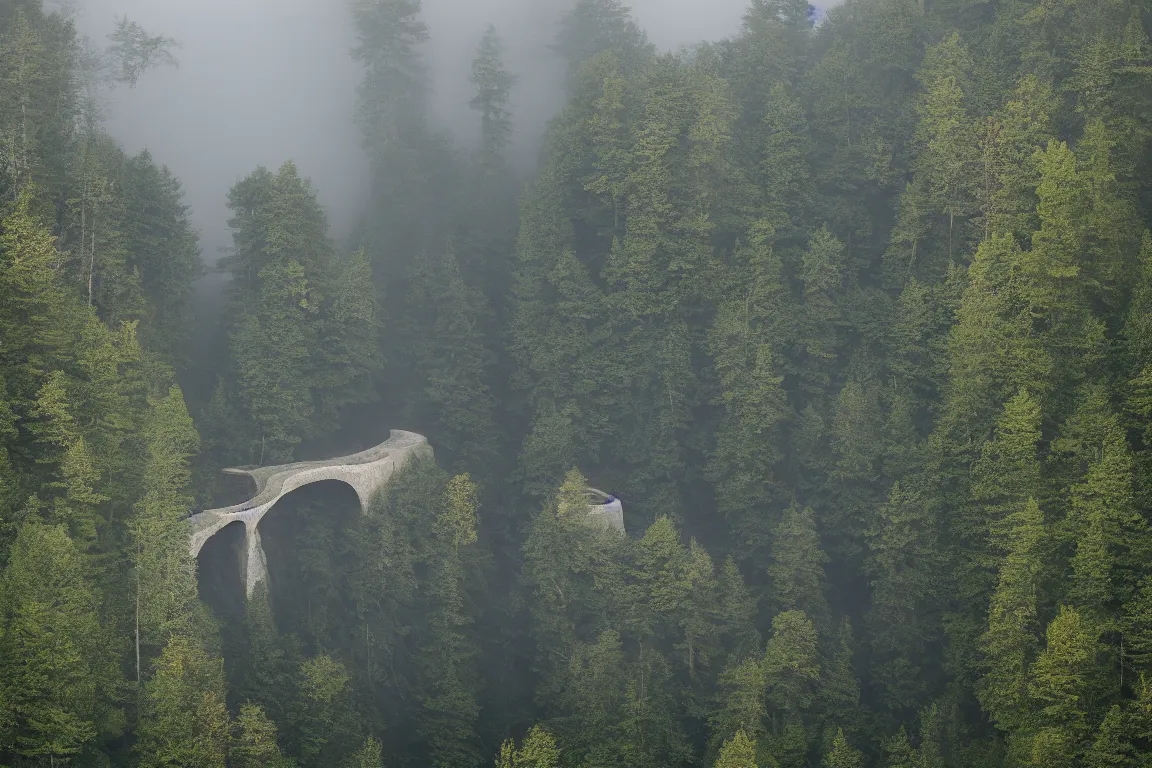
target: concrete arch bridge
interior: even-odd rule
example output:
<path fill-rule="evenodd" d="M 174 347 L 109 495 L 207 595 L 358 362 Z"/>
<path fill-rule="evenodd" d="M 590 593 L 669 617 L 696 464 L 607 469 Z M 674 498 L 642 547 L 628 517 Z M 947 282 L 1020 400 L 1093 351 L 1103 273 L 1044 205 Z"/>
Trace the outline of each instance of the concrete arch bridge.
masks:
<path fill-rule="evenodd" d="M 432 456 L 432 449 L 424 435 L 393 429 L 388 440 L 362 452 L 320 461 L 310 461 L 256 468 L 231 468 L 223 470 L 226 474 L 250 476 L 256 484 L 256 495 L 246 501 L 228 507 L 206 510 L 189 518 L 190 550 L 194 559 L 208 540 L 233 523 L 242 522 L 245 529 L 245 542 L 240 555 L 246 595 L 250 597 L 260 583 L 268 580 L 267 559 L 260 540 L 259 523 L 278 501 L 293 491 L 312 483 L 333 480 L 344 482 L 356 492 L 362 508 L 366 509 L 376 493 L 385 488 L 394 475 L 415 456 Z M 620 500 L 589 488 L 589 521 L 624 532 L 622 508 Z"/>

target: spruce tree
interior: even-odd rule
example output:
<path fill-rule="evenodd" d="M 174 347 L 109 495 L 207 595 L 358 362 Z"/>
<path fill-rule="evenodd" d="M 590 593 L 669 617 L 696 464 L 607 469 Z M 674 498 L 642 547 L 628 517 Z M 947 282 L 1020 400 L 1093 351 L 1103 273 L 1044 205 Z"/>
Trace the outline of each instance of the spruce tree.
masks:
<path fill-rule="evenodd" d="M 224 768 L 227 764 L 231 725 L 225 702 L 225 684 L 222 660 L 209 655 L 195 641 L 175 634 L 168 642 L 157 661 L 153 672 L 145 686 L 135 749 L 140 765 L 151 768 L 180 765 L 194 765 L 203 768 Z"/>
<path fill-rule="evenodd" d="M 250 704 L 246 704 L 241 707 L 229 747 L 229 764 L 235 768 L 288 768 L 295 763 L 283 756 L 277 744 L 276 725 L 269 720 L 260 707 Z"/>
<path fill-rule="evenodd" d="M 2 663 L 0 667 L 0 698 L 5 708 L 4 753 L 32 760 L 64 761 L 75 758 L 96 745 L 98 737 L 113 736 L 123 726 L 124 716 L 116 707 L 122 681 L 98 615 L 99 607 L 85 575 L 85 561 L 64 528 L 31 520 L 21 525 L 0 581 Z"/>
<path fill-rule="evenodd" d="M 133 554 L 136 600 L 136 681 L 141 679 L 142 654 L 146 660 L 160 651 L 174 634 L 197 637 L 204 631 L 199 625 L 207 618 L 199 609 L 196 579 L 196 564 L 188 552 L 186 518 L 193 501 L 186 491 L 191 477 L 187 461 L 198 449 L 199 439 L 178 388 L 172 387 L 165 396 L 151 400 L 151 417 L 146 429 L 148 460 L 144 475 L 144 494 L 137 504 L 131 526 L 135 545 Z"/>

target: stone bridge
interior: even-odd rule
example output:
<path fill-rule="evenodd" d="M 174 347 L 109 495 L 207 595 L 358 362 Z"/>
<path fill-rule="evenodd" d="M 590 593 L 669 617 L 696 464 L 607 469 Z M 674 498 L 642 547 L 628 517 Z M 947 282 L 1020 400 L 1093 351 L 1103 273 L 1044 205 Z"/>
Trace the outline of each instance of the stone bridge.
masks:
<path fill-rule="evenodd" d="M 411 432 L 393 430 L 387 441 L 360 453 L 321 461 L 312 461 L 256 468 L 235 468 L 223 470 L 228 474 L 249 476 L 255 481 L 256 495 L 249 500 L 229 507 L 206 510 L 189 518 L 191 555 L 195 558 L 210 538 L 232 523 L 241 522 L 245 525 L 245 546 L 241 556 L 241 569 L 245 579 L 247 596 L 251 596 L 258 584 L 267 578 L 267 562 L 261 543 L 258 525 L 267 512 L 284 496 L 305 485 L 321 481 L 334 480 L 345 482 L 354 489 L 363 509 L 367 507 L 375 493 L 385 486 L 398 469 L 415 455 L 431 455 L 432 450 L 425 437 Z"/>
<path fill-rule="evenodd" d="M 195 558 L 208 540 L 232 523 L 241 522 L 245 528 L 245 542 L 240 561 L 247 596 L 251 596 L 259 583 L 267 580 L 267 563 L 258 528 L 260 521 L 279 500 L 291 492 L 311 483 L 334 480 L 346 483 L 355 490 L 362 507 L 366 509 L 375 494 L 386 486 L 395 473 L 413 457 L 419 455 L 432 456 L 432 450 L 425 436 L 393 429 L 388 440 L 363 452 L 321 461 L 312 461 L 257 468 L 232 468 L 223 470 L 228 474 L 250 476 L 255 482 L 257 494 L 247 501 L 229 507 L 206 510 L 189 518 L 191 555 Z M 594 489 L 588 489 L 589 504 L 588 521 L 624 533 L 622 506 L 620 500 Z"/>

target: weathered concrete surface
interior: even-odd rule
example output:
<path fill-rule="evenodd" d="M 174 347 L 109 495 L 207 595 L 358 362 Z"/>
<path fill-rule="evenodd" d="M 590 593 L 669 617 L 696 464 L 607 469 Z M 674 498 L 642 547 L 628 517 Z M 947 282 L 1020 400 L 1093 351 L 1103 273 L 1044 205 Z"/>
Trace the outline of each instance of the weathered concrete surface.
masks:
<path fill-rule="evenodd" d="M 622 504 L 620 500 L 596 489 L 589 488 L 586 493 L 597 503 L 589 504 L 588 517 L 589 521 L 617 531 L 621 533 L 625 533 L 623 518 Z"/>
<path fill-rule="evenodd" d="M 210 538 L 231 523 L 242 522 L 245 527 L 245 545 L 241 558 L 241 567 L 245 577 L 246 594 L 251 596 L 258 584 L 267 579 L 267 562 L 260 540 L 258 525 L 264 516 L 282 497 L 307 484 L 328 480 L 344 481 L 356 491 L 362 507 L 366 507 L 376 492 L 385 486 L 398 469 L 415 455 L 431 455 L 432 450 L 426 438 L 416 433 L 392 430 L 388 441 L 360 453 L 321 461 L 301 462 L 270 467 L 225 469 L 225 473 L 250 476 L 255 481 L 257 492 L 253 499 L 225 508 L 206 510 L 189 518 L 191 554 L 195 557 Z"/>

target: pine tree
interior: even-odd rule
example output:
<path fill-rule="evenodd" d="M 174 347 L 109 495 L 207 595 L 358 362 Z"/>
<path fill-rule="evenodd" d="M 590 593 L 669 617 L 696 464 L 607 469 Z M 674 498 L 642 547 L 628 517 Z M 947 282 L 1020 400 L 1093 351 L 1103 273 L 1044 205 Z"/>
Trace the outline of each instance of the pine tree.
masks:
<path fill-rule="evenodd" d="M 714 768 L 761 768 L 757 758 L 756 742 L 748 737 L 742 728 L 732 738 L 725 742 L 715 763 L 713 764 Z"/>
<path fill-rule="evenodd" d="M 542 726 L 535 725 L 528 732 L 518 749 L 511 738 L 503 742 L 495 764 L 497 768 L 559 768 L 561 753 L 552 734 Z"/>
<path fill-rule="evenodd" d="M 309 181 L 301 178 L 294 164 L 288 161 L 274 176 L 261 167 L 229 192 L 235 248 L 224 264 L 233 275 L 231 348 L 238 393 L 258 433 L 249 437 L 258 464 L 289 460 L 300 441 L 334 429 L 332 410 L 351 401 L 349 387 L 375 367 L 375 356 L 360 343 L 352 343 L 352 336 L 365 335 L 370 342 L 374 331 L 374 311 L 362 285 L 349 285 L 346 280 L 364 280 L 364 270 L 356 271 L 356 260 L 351 261 L 343 283 L 333 279 L 334 256 L 327 238 L 327 221 Z M 357 399 L 370 397 L 362 383 L 353 391 Z M 365 360 L 339 359 L 360 351 L 370 355 Z M 333 376 L 335 367 L 344 367 L 343 376 Z M 324 406 L 317 412 L 317 399 Z"/>
<path fill-rule="evenodd" d="M 311 353 L 318 345 L 308 316 L 317 309 L 309 299 L 309 284 L 302 265 L 294 261 L 283 264 L 272 262 L 260 271 L 261 291 L 255 311 L 243 318 L 232 333 L 231 344 L 238 371 L 240 394 L 254 422 L 260 430 L 256 452 L 257 463 L 281 463 L 292 459 L 296 447 L 309 432 L 314 409 L 309 384 Z"/>
<path fill-rule="evenodd" d="M 187 460 L 197 451 L 199 439 L 178 388 L 172 387 L 165 397 L 151 400 L 152 415 L 146 429 L 148 460 L 144 475 L 144 494 L 136 506 L 132 529 L 135 546 L 134 556 L 136 603 L 136 682 L 141 680 L 141 654 L 151 657 L 166 645 L 169 638 L 176 634 L 194 637 L 202 630 L 197 625 L 206 618 L 199 610 L 194 561 L 188 553 L 186 517 L 192 504 L 187 488 L 191 477 Z"/>
<path fill-rule="evenodd" d="M 619 0 L 579 0 L 562 19 L 553 48 L 567 63 L 570 84 L 583 64 L 602 52 L 611 51 L 630 69 L 640 62 L 649 52 L 649 45 L 644 34 L 631 17 L 628 8 Z"/>
<path fill-rule="evenodd" d="M 741 278 L 746 281 L 743 295 L 724 302 L 719 306 L 709 344 L 721 385 L 720 403 L 725 407 L 725 416 L 717 430 L 717 446 L 708 468 L 719 493 L 719 507 L 745 542 L 758 544 L 766 538 L 764 506 L 773 493 L 772 475 L 781 455 L 776 445 L 781 428 L 790 415 L 782 382 L 777 350 L 787 342 L 781 331 L 787 321 L 788 306 L 780 258 L 774 247 L 769 225 L 757 227 L 748 244 L 736 250 Z"/>
<path fill-rule="evenodd" d="M 987 120 L 980 133 L 982 177 L 979 193 L 984 241 L 996 234 L 1009 233 L 1022 243 L 1036 227 L 1035 206 L 1036 201 L 1035 190 L 1039 182 L 1036 153 L 1052 137 L 1052 113 L 1055 109 L 1054 98 L 1051 87 L 1034 75 L 1026 75 L 1020 80 L 1010 98 L 996 115 Z"/>
<path fill-rule="evenodd" d="M 267 582 L 260 582 L 245 603 L 242 628 L 244 641 L 240 679 L 234 684 L 241 699 L 259 706 L 277 723 L 286 723 L 288 707 L 297 699 L 294 682 L 297 660 L 292 646 L 286 643 L 275 622 L 270 603 Z"/>
<path fill-rule="evenodd" d="M 286 719 L 292 726 L 291 737 L 295 753 L 303 766 L 316 766 L 331 765 L 344 746 L 346 739 L 355 728 L 355 717 L 348 709 L 351 678 L 343 664 L 325 655 L 319 655 L 301 663 L 292 678 L 294 699 L 287 703 L 277 700 L 277 704 L 288 713 Z"/>
<path fill-rule="evenodd" d="M 229 749 L 229 764 L 235 768 L 289 768 L 295 763 L 282 755 L 277 744 L 276 727 L 267 717 L 259 706 L 245 703 L 241 708 L 235 724 L 235 731 L 232 736 Z"/>
<path fill-rule="evenodd" d="M 54 521 L 67 525 L 70 533 L 86 550 L 95 543 L 101 521 L 98 506 L 109 499 L 96 490 L 101 478 L 83 434 L 73 415 L 75 395 L 69 393 L 69 380 L 61 371 L 53 371 L 39 390 L 30 414 L 36 421 L 30 430 L 36 435 L 41 448 L 39 463 L 58 465 L 55 476 L 46 484 L 48 488 L 59 489 L 53 512 Z"/>
<path fill-rule="evenodd" d="M 917 768 L 917 756 L 909 741 L 906 730 L 902 725 L 898 732 L 884 743 L 885 760 L 883 764 L 884 768 Z"/>
<path fill-rule="evenodd" d="M 344 768 L 383 768 L 383 752 L 381 742 L 371 736 L 365 743 L 363 747 L 343 763 Z"/>
<path fill-rule="evenodd" d="M 778 614 L 772 621 L 773 634 L 767 643 L 762 663 L 767 687 L 767 702 L 771 712 L 789 714 L 802 712 L 812 703 L 819 674 L 817 655 L 817 636 L 813 624 L 803 612 L 794 610 Z"/>
<path fill-rule="evenodd" d="M 936 576 L 942 565 L 936 523 L 922 495 L 905 490 L 897 482 L 892 488 L 887 502 L 880 510 L 875 527 L 868 532 L 869 555 L 865 566 L 872 579 L 872 601 L 864 623 L 872 654 L 871 666 L 873 683 L 879 687 L 885 704 L 894 711 L 922 706 L 932 678 L 932 661 L 929 650 L 936 637 L 938 616 L 936 608 L 941 592 Z"/>
<path fill-rule="evenodd" d="M 465 587 L 464 559 L 468 545 L 476 542 L 477 490 L 464 475 L 450 481 L 440 502 L 434 526 L 435 548 L 427 557 L 427 634 L 423 637 L 418 660 L 426 687 L 417 729 L 434 765 L 451 766 L 477 759 L 474 728 L 479 709 L 476 699 L 477 685 L 474 663 L 478 650 L 469 629 L 474 620 L 469 609 Z"/>
<path fill-rule="evenodd" d="M 1042 396 L 1051 378 L 1054 363 L 1050 353 L 1035 335 L 1032 302 L 1022 279 L 1024 255 L 1013 237 L 1003 234 L 981 243 L 968 272 L 968 282 L 948 341 L 949 379 L 945 388 L 943 422 L 956 432 L 954 439 L 957 444 L 980 445 L 1003 405 L 1023 388 L 1037 396 Z"/>
<path fill-rule="evenodd" d="M 626 744 L 627 735 L 624 729 L 624 713 L 628 700 L 628 677 L 619 632 L 609 631 L 601 634 L 594 643 L 577 645 L 572 656 L 562 702 L 571 716 L 572 725 L 562 736 L 589 757 L 608 765 L 623 765 L 620 755 Z"/>
<path fill-rule="evenodd" d="M 1119 623 L 1123 640 L 1123 651 L 1133 662 L 1140 673 L 1148 674 L 1152 665 L 1152 577 L 1146 576 L 1141 582 L 1137 590 L 1125 606 Z M 1121 664 L 1126 661 L 1122 657 Z"/>
<path fill-rule="evenodd" d="M 513 129 L 509 111 L 510 93 L 516 79 L 504 66 L 502 61 L 503 43 L 494 26 L 489 25 L 482 38 L 473 61 L 470 81 L 476 89 L 476 95 L 469 104 L 481 114 L 481 149 L 486 157 L 498 158 L 508 144 Z"/>
<path fill-rule="evenodd" d="M 828 609 L 825 594 L 824 565 L 828 559 L 821 549 L 813 512 L 810 508 L 803 508 L 794 502 L 785 511 L 780 521 L 774 528 L 772 534 L 771 559 L 767 569 L 772 586 L 773 605 L 779 611 L 801 611 L 818 626 L 825 625 L 828 620 Z"/>
<path fill-rule="evenodd" d="M 842 730 L 838 729 L 830 751 L 824 757 L 822 764 L 825 768 L 861 768 L 864 764 L 864 758 L 862 753 L 851 745 L 846 739 Z"/>
<path fill-rule="evenodd" d="M 479 44 L 472 62 L 471 82 L 475 90 L 469 106 L 480 114 L 479 146 L 472 159 L 462 219 L 457 228 L 457 248 L 463 277 L 468 284 L 484 293 L 493 314 L 484 325 L 485 334 L 492 348 L 498 348 L 506 319 L 508 295 L 512 285 L 511 258 L 515 250 L 517 178 L 506 156 L 515 131 L 510 107 L 512 90 L 518 78 L 509 72 L 503 60 L 504 44 L 494 26 L 489 25 Z"/>
<path fill-rule="evenodd" d="M 64 528 L 31 521 L 22 524 L 0 580 L 1 659 L 0 668 L 0 698 L 6 710 L 3 751 L 29 759 L 54 761 L 72 759 L 95 744 L 98 737 L 113 736 L 123 725 L 123 714 L 115 708 L 121 683 L 119 673 L 98 618 L 98 604 L 84 575 L 85 563 Z"/>
<path fill-rule="evenodd" d="M 1090 707 L 1094 706 L 1093 696 L 1096 679 L 1099 650 L 1099 630 L 1075 610 L 1062 606 L 1059 614 L 1047 627 L 1047 645 L 1032 667 L 1029 683 L 1029 697 L 1038 710 L 1039 721 L 1047 728 L 1058 730 L 1060 742 L 1077 749 L 1079 740 L 1088 735 L 1089 724 L 1086 720 Z M 1042 747 L 1050 755 L 1053 744 Z M 1046 731 L 1040 730 L 1038 738 L 1044 740 Z"/>
<path fill-rule="evenodd" d="M 140 333 L 143 346 L 158 353 L 171 365 L 183 367 L 187 362 L 187 346 L 192 336 L 193 320 L 191 310 L 193 284 L 204 272 L 197 236 L 192 226 L 188 207 L 183 204 L 183 190 L 180 182 L 165 166 L 157 166 L 151 154 L 145 151 L 127 161 L 121 172 L 127 209 L 132 212 L 125 220 L 125 247 L 129 255 L 129 263 L 140 272 L 140 284 L 148 305 L 141 323 Z"/>
<path fill-rule="evenodd" d="M 476 471 L 491 466 L 499 439 L 493 413 L 494 406 L 491 390 L 491 374 L 494 358 L 481 331 L 480 319 L 488 310 L 483 296 L 464 282 L 454 251 L 449 248 L 438 254 L 425 253 L 415 260 L 409 279 L 408 317 L 410 345 L 407 351 L 416 384 L 409 406 L 438 446 L 442 448 L 456 467 Z"/>
<path fill-rule="evenodd" d="M 1146 521 L 1134 511 L 1132 493 L 1132 462 L 1127 443 L 1118 425 L 1113 419 L 1096 458 L 1090 465 L 1083 482 L 1071 488 L 1071 508 L 1068 520 L 1070 531 L 1076 542 L 1076 552 L 1072 559 L 1070 594 L 1083 613 L 1111 622 L 1122 606 L 1135 591 L 1142 562 L 1146 564 L 1151 542 Z"/>
<path fill-rule="evenodd" d="M 225 703 L 225 685 L 222 660 L 212 658 L 193 641 L 175 634 L 169 641 L 156 663 L 155 670 L 145 685 L 140 720 L 136 730 L 139 740 L 135 747 L 140 765 L 146 768 L 162 768 L 168 766 L 196 766 L 200 768 L 225 768 L 231 726 Z"/>
<path fill-rule="evenodd" d="M 822 665 L 821 682 L 818 693 L 819 707 L 826 726 L 837 723 L 854 733 L 858 731 L 861 691 L 860 682 L 856 675 L 854 662 L 855 644 L 851 619 L 845 616 L 840 624 L 830 653 L 826 653 L 826 657 Z"/>
<path fill-rule="evenodd" d="M 983 507 L 980 514 L 984 521 L 990 546 L 997 553 L 1005 551 L 1004 541 L 1013 516 L 1030 497 L 1037 495 L 1040 490 L 1040 473 L 1039 452 L 1041 412 L 1039 402 L 1027 391 L 1023 390 L 1005 405 L 1003 414 L 997 423 L 994 438 L 983 445 L 980 457 L 973 469 L 973 497 Z"/>
<path fill-rule="evenodd" d="M 1000 729 L 1008 731 L 1019 729 L 1029 722 L 1028 701 L 1029 668 L 1039 651 L 1038 591 L 1044 535 L 1043 517 L 1034 499 L 1029 499 L 1024 508 L 1012 514 L 1009 520 L 1012 526 L 1008 541 L 1008 553 L 999 571 L 999 581 L 991 599 L 986 632 L 982 639 L 987 661 L 987 669 L 978 689 L 980 702 Z"/>
<path fill-rule="evenodd" d="M 1106 715 L 1091 746 L 1084 756 L 1084 765 L 1088 768 L 1103 768 L 1110 766 L 1136 765 L 1134 746 L 1129 739 L 1129 722 L 1120 706 L 1114 705 Z"/>
<path fill-rule="evenodd" d="M 840 353 L 844 334 L 842 313 L 837 296 L 841 294 L 848 276 L 844 269 L 844 244 L 825 226 L 813 234 L 803 255 L 799 275 L 804 287 L 803 306 L 799 311 L 797 344 L 801 352 L 798 365 L 800 386 L 811 397 L 827 393 L 831 381 L 831 370 Z"/>
<path fill-rule="evenodd" d="M 396 141 L 423 122 L 423 101 L 426 75 L 417 50 L 418 46 L 428 39 L 427 25 L 418 19 L 421 6 L 420 0 L 366 0 L 353 6 L 353 17 L 359 36 L 359 43 L 352 55 L 365 66 L 366 74 L 360 88 L 361 110 L 360 116 L 370 148 L 379 153 L 387 152 Z"/>
<path fill-rule="evenodd" d="M 341 262 L 329 302 L 320 323 L 320 339 L 318 368 L 316 381 L 319 402 L 318 417 L 337 420 L 343 407 L 371 402 L 377 397 L 375 387 L 379 371 L 383 366 L 379 338 L 383 320 L 372 278 L 372 268 L 366 251 L 361 248 Z"/>
<path fill-rule="evenodd" d="M 977 150 L 974 140 L 976 133 L 966 109 L 962 80 L 968 63 L 968 54 L 956 34 L 926 53 L 920 77 L 927 90 L 918 108 L 920 120 L 915 139 L 921 144 L 913 166 L 922 179 L 927 192 L 930 210 L 947 218 L 942 239 L 946 243 L 944 264 L 950 263 L 965 241 L 964 224 L 974 211 Z M 941 267 L 925 272 L 929 275 L 942 275 Z"/>
<path fill-rule="evenodd" d="M 809 161 L 812 145 L 806 118 L 800 102 L 787 86 L 777 82 L 768 92 L 767 106 L 759 127 L 763 134 L 758 169 L 760 173 L 757 180 L 765 198 L 766 218 L 773 228 L 789 241 L 795 242 L 812 212 L 815 194 Z M 765 3 L 761 7 L 765 12 L 769 4 Z"/>

